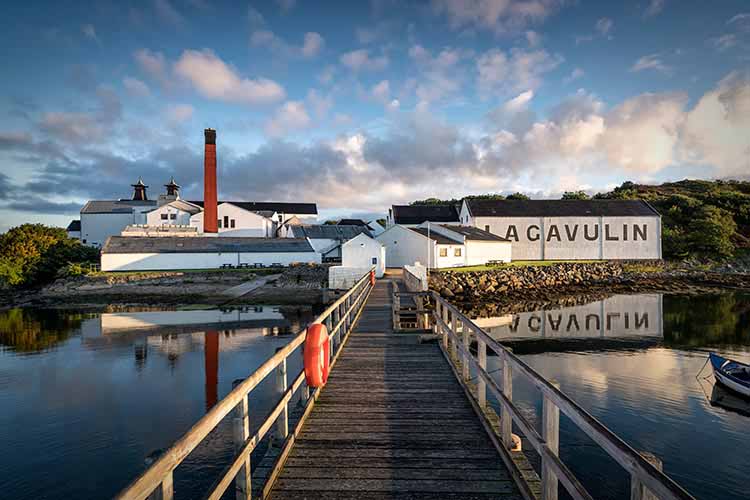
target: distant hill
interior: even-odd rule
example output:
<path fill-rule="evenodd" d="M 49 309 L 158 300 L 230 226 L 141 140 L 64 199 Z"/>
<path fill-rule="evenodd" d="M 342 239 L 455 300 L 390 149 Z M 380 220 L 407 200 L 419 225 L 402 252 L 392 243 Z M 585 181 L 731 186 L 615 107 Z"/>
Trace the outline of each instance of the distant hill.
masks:
<path fill-rule="evenodd" d="M 750 249 L 750 181 L 728 181 L 683 180 L 659 185 L 649 185 L 626 182 L 612 191 L 594 195 L 593 199 L 642 199 L 647 201 L 662 215 L 664 256 L 671 259 L 693 257 L 725 258 Z M 466 198 L 479 199 L 527 199 L 522 193 L 516 193 L 507 197 L 497 194 L 472 195 Z M 412 202 L 412 204 L 460 204 L 462 199 L 441 200 L 434 198 Z M 587 199 L 592 198 L 583 191 L 563 193 L 562 199 Z"/>

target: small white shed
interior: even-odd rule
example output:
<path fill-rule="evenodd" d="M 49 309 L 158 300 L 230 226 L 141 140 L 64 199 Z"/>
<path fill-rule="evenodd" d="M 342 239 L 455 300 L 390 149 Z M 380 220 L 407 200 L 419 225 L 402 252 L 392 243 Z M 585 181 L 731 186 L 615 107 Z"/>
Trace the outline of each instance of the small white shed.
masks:
<path fill-rule="evenodd" d="M 347 268 L 368 268 L 375 265 L 376 277 L 381 278 L 384 274 L 386 266 L 386 249 L 381 243 L 363 233 L 362 233 L 342 244 L 342 267 Z"/>

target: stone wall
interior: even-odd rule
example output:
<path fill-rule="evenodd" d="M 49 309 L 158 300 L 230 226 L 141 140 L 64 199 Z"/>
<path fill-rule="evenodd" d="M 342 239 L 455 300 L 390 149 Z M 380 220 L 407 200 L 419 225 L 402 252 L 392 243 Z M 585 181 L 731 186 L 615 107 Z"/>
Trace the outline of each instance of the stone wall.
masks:
<path fill-rule="evenodd" d="M 430 275 L 430 288 L 439 292 L 442 296 L 458 302 L 469 301 L 485 301 L 516 292 L 523 292 L 570 286 L 607 282 L 622 275 L 624 270 L 620 264 L 608 262 L 599 263 L 563 263 L 546 266 L 530 266 L 508 267 L 476 272 L 439 272 Z"/>

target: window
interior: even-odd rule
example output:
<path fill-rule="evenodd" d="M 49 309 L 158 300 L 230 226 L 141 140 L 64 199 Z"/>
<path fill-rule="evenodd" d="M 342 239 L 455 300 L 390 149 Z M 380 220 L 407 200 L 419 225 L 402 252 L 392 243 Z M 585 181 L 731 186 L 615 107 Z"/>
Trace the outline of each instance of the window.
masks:
<path fill-rule="evenodd" d="M 490 232 L 490 227 L 489 225 L 485 225 L 485 228 L 484 228 L 486 232 Z"/>
<path fill-rule="evenodd" d="M 447 257 L 447 249 L 445 248 L 441 248 L 439 251 L 439 256 L 442 257 Z"/>
<path fill-rule="evenodd" d="M 218 219 L 217 224 L 217 226 L 219 229 L 222 228 L 222 223 L 221 219 Z"/>
<path fill-rule="evenodd" d="M 167 220 L 168 218 L 168 214 L 164 213 L 160 215 L 162 220 Z"/>
<path fill-rule="evenodd" d="M 454 250 L 454 256 L 456 257 L 460 257 L 462 254 L 461 248 L 457 248 L 455 249 Z"/>
<path fill-rule="evenodd" d="M 230 222 L 230 226 L 231 228 L 235 228 L 235 219 L 231 219 Z"/>
<path fill-rule="evenodd" d="M 170 213 L 170 219 L 172 220 L 176 220 L 177 215 L 176 213 L 172 213 L 171 215 Z"/>
<path fill-rule="evenodd" d="M 224 224 L 224 228 L 228 228 L 229 226 L 229 218 L 228 216 L 224 216 L 223 218 Z"/>
<path fill-rule="evenodd" d="M 377 265 L 377 257 L 373 257 L 372 260 L 372 265 Z"/>

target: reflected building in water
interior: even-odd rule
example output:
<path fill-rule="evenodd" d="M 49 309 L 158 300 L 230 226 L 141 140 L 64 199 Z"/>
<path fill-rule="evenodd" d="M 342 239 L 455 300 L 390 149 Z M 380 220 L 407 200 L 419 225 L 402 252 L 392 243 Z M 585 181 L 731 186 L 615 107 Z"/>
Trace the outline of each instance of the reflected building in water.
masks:
<path fill-rule="evenodd" d="M 515 341 L 549 339 L 623 339 L 644 337 L 663 338 L 662 294 L 641 294 L 639 295 L 618 295 L 583 305 L 546 310 L 540 310 L 487 318 L 478 318 L 473 321 L 495 339 L 501 341 Z"/>

